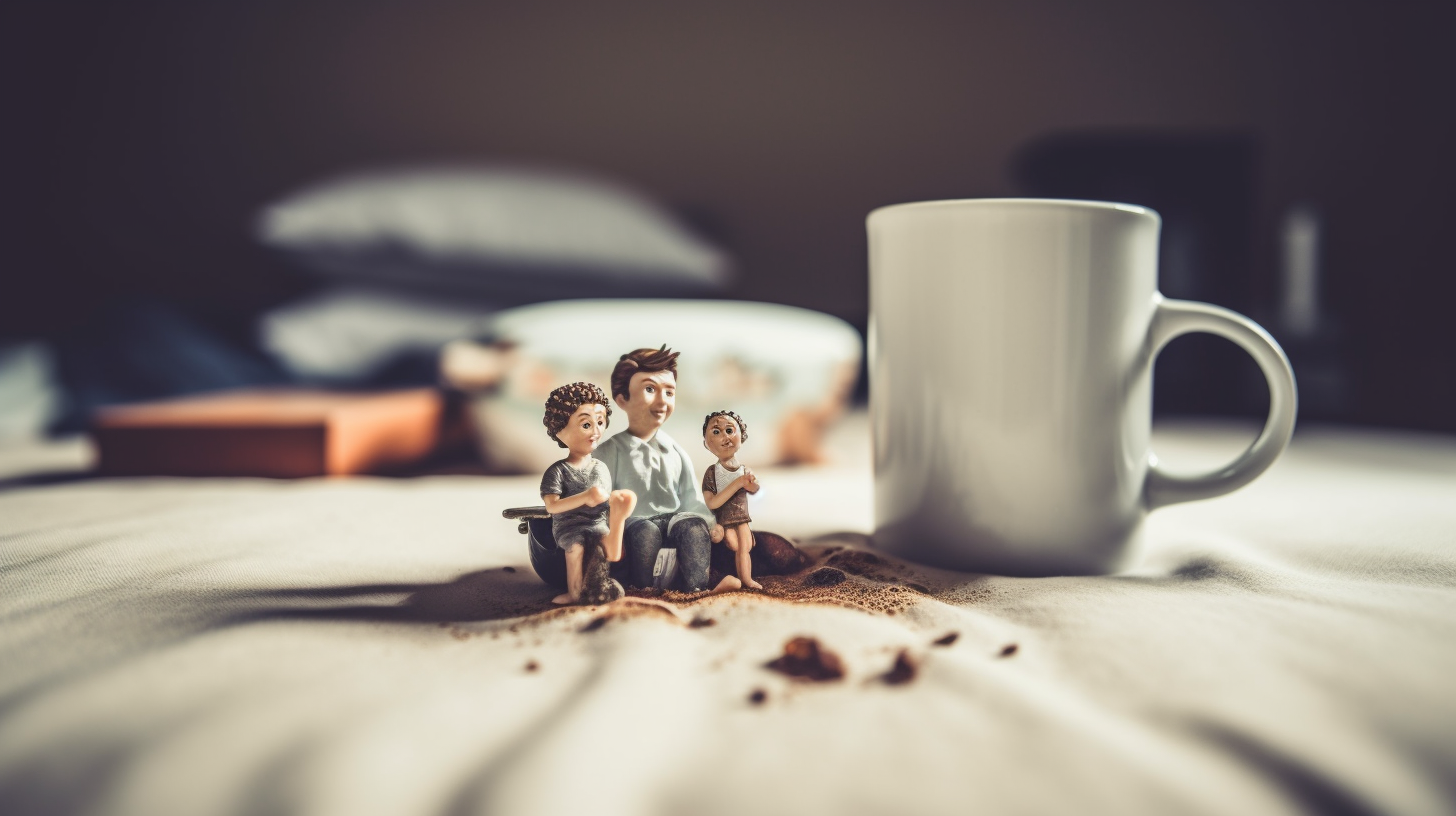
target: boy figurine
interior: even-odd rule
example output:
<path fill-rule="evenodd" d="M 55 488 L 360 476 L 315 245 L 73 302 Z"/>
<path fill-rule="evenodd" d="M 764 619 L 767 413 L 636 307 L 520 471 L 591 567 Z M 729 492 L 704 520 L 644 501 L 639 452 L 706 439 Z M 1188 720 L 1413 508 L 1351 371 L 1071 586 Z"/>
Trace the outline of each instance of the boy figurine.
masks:
<path fill-rule="evenodd" d="M 659 349 L 642 348 L 621 356 L 611 376 L 612 399 L 627 415 L 628 427 L 603 443 L 595 455 L 611 470 L 614 483 L 634 492 L 638 502 L 625 530 L 626 577 L 630 586 L 652 587 L 659 552 L 665 548 L 676 548 L 680 587 L 689 592 L 708 590 L 714 519 L 700 496 L 689 458 L 680 445 L 660 429 L 674 410 L 676 387 L 676 362 L 678 354 L 664 346 Z M 738 589 L 742 584 L 730 574 L 713 591 Z"/>
<path fill-rule="evenodd" d="M 621 560 L 623 552 L 623 528 L 638 500 L 631 490 L 612 490 L 611 473 L 605 464 L 592 456 L 609 421 L 610 411 L 605 393 L 593 384 L 578 382 L 552 390 L 545 405 L 544 424 L 550 437 L 569 452 L 568 457 L 549 466 L 540 483 L 544 506 L 552 516 L 552 533 L 558 547 L 564 551 L 567 574 L 567 593 L 555 597 L 553 603 L 607 603 L 626 594 L 620 583 L 610 577 L 607 563 Z"/>
<path fill-rule="evenodd" d="M 748 508 L 748 494 L 758 492 L 760 485 L 752 471 L 738 463 L 735 455 L 746 440 L 746 423 L 732 411 L 716 411 L 705 418 L 703 428 L 703 445 L 719 460 L 705 471 L 702 483 L 704 501 L 714 513 L 717 521 L 724 529 L 724 540 L 728 548 L 734 552 L 738 577 L 745 586 L 760 590 L 763 586 L 753 578 L 750 553 L 755 543 L 750 526 L 751 519 Z"/>

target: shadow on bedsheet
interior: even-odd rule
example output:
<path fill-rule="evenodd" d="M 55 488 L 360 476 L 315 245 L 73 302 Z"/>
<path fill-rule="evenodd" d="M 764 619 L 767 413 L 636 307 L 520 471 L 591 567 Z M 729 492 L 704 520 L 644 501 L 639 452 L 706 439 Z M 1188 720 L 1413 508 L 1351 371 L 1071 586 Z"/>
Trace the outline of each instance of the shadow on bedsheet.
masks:
<path fill-rule="evenodd" d="M 545 585 L 527 568 L 507 567 L 466 573 L 449 582 L 437 584 L 384 584 L 347 586 L 286 588 L 245 593 L 243 597 L 265 607 L 246 617 L 252 620 L 278 618 L 300 618 L 437 623 L 488 621 L 525 616 L 557 607 L 550 602 L 558 591 Z"/>
<path fill-rule="evenodd" d="M 542 583 L 527 566 L 471 571 L 448 582 L 436 584 L 373 584 L 341 586 L 283 588 L 242 593 L 242 597 L 258 609 L 242 619 L 301 618 L 429 623 L 482 622 L 527 616 L 558 607 L 550 602 L 559 591 Z M 1167 571 L 1156 574 L 1106 576 L 1105 581 L 1169 586 L 1188 582 L 1221 583 L 1249 591 L 1268 591 L 1267 581 L 1256 572 L 1228 560 L 1200 553 L 1177 561 Z M 955 582 L 938 581 L 942 590 L 970 591 L 996 580 L 994 576 L 967 573 L 957 575 Z M 820 545 L 854 543 L 866 552 L 875 553 L 862 534 L 844 533 L 818 537 L 808 544 Z"/>

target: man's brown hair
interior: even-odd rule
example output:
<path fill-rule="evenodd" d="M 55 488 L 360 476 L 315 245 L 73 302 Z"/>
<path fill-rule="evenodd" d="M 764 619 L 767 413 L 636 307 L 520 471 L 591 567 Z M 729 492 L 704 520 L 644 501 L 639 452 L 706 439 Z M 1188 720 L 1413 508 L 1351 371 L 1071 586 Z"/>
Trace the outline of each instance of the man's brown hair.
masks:
<path fill-rule="evenodd" d="M 611 409 L 610 401 L 599 387 L 591 383 L 577 382 L 554 389 L 546 400 L 543 421 L 549 437 L 563 448 L 569 447 L 556 436 L 566 427 L 572 416 L 583 404 L 601 404 L 605 408 L 608 426 L 610 421 Z"/>
<path fill-rule="evenodd" d="M 676 362 L 680 352 L 671 351 L 665 344 L 659 349 L 641 348 L 621 356 L 612 373 L 610 381 L 612 396 L 622 396 L 624 400 L 630 400 L 630 383 L 634 374 L 642 372 L 670 371 L 676 380 L 677 372 Z"/>

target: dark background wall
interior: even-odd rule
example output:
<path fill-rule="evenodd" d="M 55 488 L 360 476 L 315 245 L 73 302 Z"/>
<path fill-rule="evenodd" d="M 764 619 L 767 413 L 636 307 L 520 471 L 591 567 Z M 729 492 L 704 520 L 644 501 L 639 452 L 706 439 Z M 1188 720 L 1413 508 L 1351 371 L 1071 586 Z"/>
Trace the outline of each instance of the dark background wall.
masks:
<path fill-rule="evenodd" d="M 0 264 L 0 335 L 44 335 L 84 321 L 109 299 L 132 293 L 161 294 L 236 318 L 299 290 L 301 281 L 250 244 L 248 225 L 261 203 L 337 171 L 424 160 L 519 159 L 559 163 L 613 175 L 711 216 L 742 263 L 737 296 L 814 307 L 863 325 L 867 308 L 864 215 L 876 206 L 908 200 L 1018 194 L 1013 162 L 1027 143 L 1057 132 L 1113 130 L 1241 134 L 1257 146 L 1250 309 L 1271 308 L 1277 292 L 1278 221 L 1293 204 L 1308 203 L 1322 215 L 1326 304 L 1340 332 L 1340 357 L 1353 389 L 1346 419 L 1456 431 L 1456 243 L 1456 114 L 1456 3 L 1128 2 L 701 4 L 588 3 L 503 5 L 430 1 L 409 3 L 61 4 L 10 5 L 0 12 L 5 256 Z"/>

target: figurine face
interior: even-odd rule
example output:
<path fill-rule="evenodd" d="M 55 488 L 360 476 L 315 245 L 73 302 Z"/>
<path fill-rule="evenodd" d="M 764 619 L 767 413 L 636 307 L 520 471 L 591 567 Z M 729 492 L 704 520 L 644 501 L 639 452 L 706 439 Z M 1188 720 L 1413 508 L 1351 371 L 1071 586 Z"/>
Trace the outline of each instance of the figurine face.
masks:
<path fill-rule="evenodd" d="M 741 446 L 742 442 L 740 430 L 737 424 L 730 416 L 715 416 L 710 419 L 704 435 L 704 445 L 715 456 L 722 460 L 733 458 Z"/>
<path fill-rule="evenodd" d="M 600 404 L 591 403 L 580 405 L 570 418 L 565 427 L 555 435 L 576 456 L 587 455 L 595 450 L 607 426 L 606 408 Z"/>
<path fill-rule="evenodd" d="M 616 403 L 627 415 L 629 431 L 640 438 L 650 438 L 673 413 L 675 402 L 675 376 L 671 371 L 636 372 L 630 380 L 627 399 L 618 394 L 614 399 Z"/>

